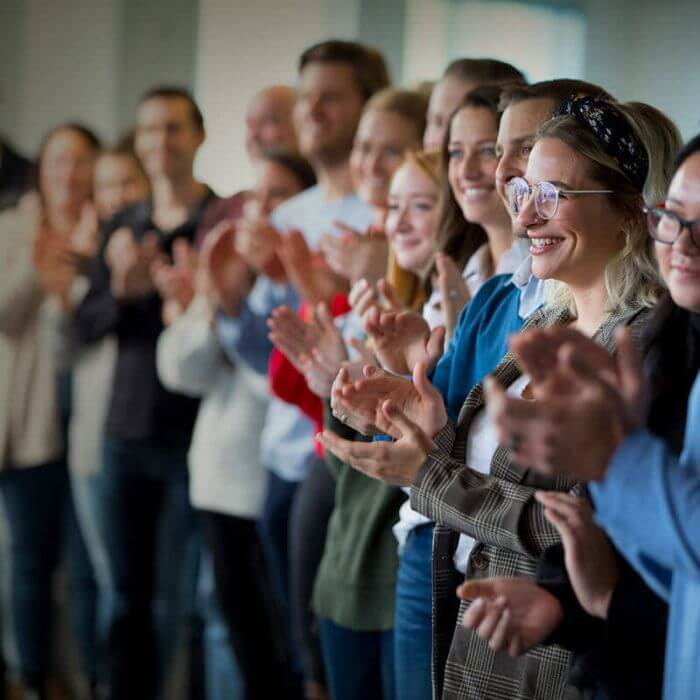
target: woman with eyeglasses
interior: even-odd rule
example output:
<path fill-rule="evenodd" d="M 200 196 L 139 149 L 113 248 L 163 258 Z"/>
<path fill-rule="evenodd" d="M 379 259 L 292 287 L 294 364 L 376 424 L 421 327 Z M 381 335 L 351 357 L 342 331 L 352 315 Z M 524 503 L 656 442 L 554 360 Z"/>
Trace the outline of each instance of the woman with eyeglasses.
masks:
<path fill-rule="evenodd" d="M 668 292 L 652 314 L 639 358 L 628 338 L 621 338 L 619 357 L 593 368 L 589 358 L 597 352 L 586 338 L 521 336 L 519 344 L 527 355 L 548 353 L 563 341 L 569 346 L 560 349 L 551 370 L 573 382 L 580 400 L 563 407 L 556 397 L 545 391 L 540 406 L 527 406 L 492 393 L 493 412 L 504 439 L 515 430 L 525 433 L 515 458 L 547 474 L 568 474 L 590 482 L 597 519 L 630 563 L 670 606 L 663 697 L 676 700 L 695 698 L 700 680 L 700 470 L 700 445 L 696 430 L 700 391 L 700 139 L 698 135 L 680 152 L 665 204 L 644 209 Z M 649 643 L 653 610 L 638 604 L 626 614 L 619 612 L 630 604 L 619 600 L 625 576 L 619 575 L 609 583 L 577 555 L 578 506 L 559 495 L 540 494 L 547 515 L 562 531 L 567 552 L 568 595 L 576 594 L 577 605 L 568 604 L 541 579 L 537 585 L 519 578 L 496 579 L 465 586 L 464 595 L 479 597 L 478 614 L 465 621 L 494 647 L 509 648 L 515 653 L 540 639 L 581 622 L 581 607 L 598 620 L 598 649 L 611 651 L 615 662 L 625 651 L 610 645 L 610 641 L 628 643 L 636 633 Z M 618 680 L 629 689 L 638 678 L 650 675 L 643 662 L 648 661 L 660 669 L 663 649 L 654 660 L 637 657 L 637 670 Z M 659 689 L 637 685 L 637 694 L 620 692 L 612 697 L 659 697 Z M 597 598 L 604 602 L 599 615 L 589 604 Z M 569 449 L 584 442 L 591 447 L 584 452 Z M 545 411 L 558 415 L 557 421 L 545 417 Z M 605 377 L 600 368 L 612 370 Z"/>
<path fill-rule="evenodd" d="M 350 447 L 332 435 L 323 434 L 326 446 L 366 473 L 393 483 L 411 486 L 411 505 L 438 523 L 433 544 L 435 693 L 446 698 L 571 698 L 579 695 L 566 681 L 570 656 L 560 645 L 540 645 L 518 658 L 494 652 L 471 631 L 460 624 L 467 605 L 456 606 L 452 560 L 460 533 L 470 539 L 466 579 L 511 575 L 534 576 L 539 555 L 560 538 L 555 527 L 545 519 L 542 507 L 534 498 L 536 488 L 575 493 L 581 488 L 574 481 L 562 478 L 547 480 L 517 466 L 506 449 L 498 445 L 496 427 L 484 408 L 484 388 L 478 384 L 468 395 L 456 425 L 448 420 L 440 395 L 423 380 L 424 367 L 417 366 L 413 389 L 403 396 L 392 390 L 392 380 L 383 376 L 384 394 L 376 403 L 377 426 L 397 438 L 391 445 Z M 672 152 L 678 142 L 677 132 L 664 116 L 650 108 L 620 106 L 587 97 L 567 100 L 540 130 L 523 180 L 512 187 L 511 203 L 530 241 L 533 273 L 551 285 L 545 308 L 530 318 L 525 327 L 571 326 L 612 350 L 614 328 L 623 323 L 639 333 L 661 290 L 641 208 L 644 195 L 657 202 L 668 180 Z M 537 375 L 523 373 L 509 352 L 493 373 L 511 396 L 537 399 L 530 385 Z M 346 401 L 359 405 L 372 394 L 372 377 L 346 390 Z M 535 369 L 546 376 L 546 365 Z"/>

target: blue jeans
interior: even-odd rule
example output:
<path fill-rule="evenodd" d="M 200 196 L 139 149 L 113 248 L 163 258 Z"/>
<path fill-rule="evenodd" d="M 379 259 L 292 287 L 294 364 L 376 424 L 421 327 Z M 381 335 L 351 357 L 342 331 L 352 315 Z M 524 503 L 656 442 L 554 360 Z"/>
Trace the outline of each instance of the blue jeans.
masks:
<path fill-rule="evenodd" d="M 431 523 L 421 525 L 410 532 L 399 562 L 396 593 L 394 639 L 397 697 L 401 700 L 432 700 L 431 661 L 432 637 L 432 544 L 434 527 Z"/>
<path fill-rule="evenodd" d="M 20 675 L 23 681 L 30 684 L 41 683 L 51 670 L 52 594 L 53 575 L 60 556 L 65 520 L 68 491 L 68 482 L 65 464 L 59 461 L 34 467 L 7 469 L 0 474 L 0 492 L 3 514 L 7 531 L 4 536 L 5 557 L 2 564 L 8 568 L 4 575 L 6 586 L 4 600 L 11 607 L 4 611 L 5 635 L 5 657 Z"/>
<path fill-rule="evenodd" d="M 195 590 L 200 542 L 197 523 L 189 503 L 186 449 L 157 445 L 150 441 L 134 441 L 105 437 L 102 470 L 100 474 L 100 497 L 106 550 L 114 591 L 107 627 L 112 699 L 148 699 L 156 697 L 179 642 L 189 642 L 195 616 Z M 159 588 L 159 572 L 165 580 L 165 592 Z"/>
<path fill-rule="evenodd" d="M 328 689 L 333 700 L 385 700 L 404 699 L 395 694 L 394 679 L 394 652 L 393 631 L 379 632 L 365 632 L 355 631 L 338 625 L 327 619 L 319 619 L 320 635 Z"/>

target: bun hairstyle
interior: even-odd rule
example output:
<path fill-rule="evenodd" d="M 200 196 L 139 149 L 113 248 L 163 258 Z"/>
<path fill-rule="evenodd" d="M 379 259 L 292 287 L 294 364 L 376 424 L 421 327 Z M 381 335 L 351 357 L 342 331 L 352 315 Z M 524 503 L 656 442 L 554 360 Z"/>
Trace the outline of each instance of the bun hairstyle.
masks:
<path fill-rule="evenodd" d="M 602 188 L 614 191 L 609 195 L 611 204 L 623 213 L 621 232 L 625 239 L 620 253 L 611 260 L 606 270 L 606 283 L 610 310 L 626 311 L 655 305 L 661 294 L 662 288 L 652 242 L 648 234 L 642 208 L 645 196 L 656 203 L 667 187 L 672 169 L 672 156 L 680 142 L 679 132 L 671 120 L 658 110 L 643 103 L 619 104 L 593 98 L 578 98 L 578 106 L 563 105 L 558 114 L 543 124 L 537 138 L 557 138 L 588 160 L 588 175 Z M 548 283 L 550 290 L 548 305 L 555 308 L 567 308 L 576 314 L 573 299 L 566 285 L 553 281 Z"/>

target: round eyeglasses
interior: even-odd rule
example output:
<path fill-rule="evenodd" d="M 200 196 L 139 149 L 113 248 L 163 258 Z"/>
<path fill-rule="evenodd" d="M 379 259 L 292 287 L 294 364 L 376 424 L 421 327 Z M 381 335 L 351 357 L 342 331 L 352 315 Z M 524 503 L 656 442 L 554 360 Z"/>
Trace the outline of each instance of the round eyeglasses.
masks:
<path fill-rule="evenodd" d="M 666 209 L 662 206 L 656 207 L 644 207 L 643 210 L 646 216 L 647 225 L 651 237 L 658 242 L 666 244 L 673 244 L 680 236 L 684 228 L 687 229 L 690 237 L 695 246 L 700 248 L 700 219 L 692 220 L 686 220 L 682 218 L 674 212 Z"/>
<path fill-rule="evenodd" d="M 547 220 L 555 216 L 559 205 L 560 195 L 611 194 L 613 190 L 564 190 L 550 182 L 546 181 L 531 185 L 523 178 L 515 177 L 507 182 L 508 203 L 511 210 L 516 215 L 520 213 L 534 193 L 535 210 L 540 219 Z"/>

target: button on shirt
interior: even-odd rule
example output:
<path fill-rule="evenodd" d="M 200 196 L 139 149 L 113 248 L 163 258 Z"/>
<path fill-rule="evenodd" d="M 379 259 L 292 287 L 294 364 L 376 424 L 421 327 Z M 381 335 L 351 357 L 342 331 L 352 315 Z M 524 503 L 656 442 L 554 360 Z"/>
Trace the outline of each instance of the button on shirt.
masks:
<path fill-rule="evenodd" d="M 274 283 L 268 277 L 259 277 L 239 318 L 218 316 L 217 329 L 227 352 L 259 371 L 266 371 L 271 347 L 267 338 L 266 320 L 272 310 L 282 304 L 296 308 L 301 301 L 291 285 Z M 272 225 L 282 233 L 295 229 L 301 231 L 311 249 L 317 248 L 323 234 L 338 232 L 333 222 L 339 221 L 359 231 L 365 232 L 373 221 L 373 210 L 354 194 L 328 201 L 322 187 L 317 185 L 286 201 L 275 210 L 271 218 Z M 265 466 L 286 481 L 303 481 L 308 469 L 307 460 L 313 450 L 314 424 L 296 407 L 272 395 L 261 437 L 261 460 Z"/>

